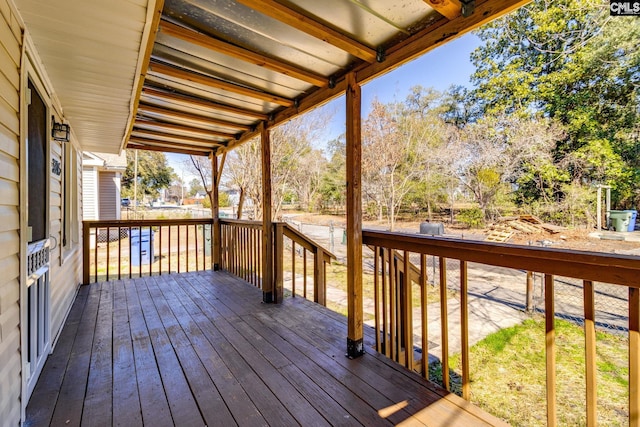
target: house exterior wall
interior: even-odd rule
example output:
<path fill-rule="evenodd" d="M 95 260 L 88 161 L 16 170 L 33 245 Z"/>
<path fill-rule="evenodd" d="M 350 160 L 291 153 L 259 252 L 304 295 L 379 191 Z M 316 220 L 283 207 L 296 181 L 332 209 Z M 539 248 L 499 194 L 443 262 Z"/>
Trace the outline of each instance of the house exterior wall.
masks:
<path fill-rule="evenodd" d="M 100 171 L 98 174 L 98 186 L 99 220 L 115 220 L 120 219 L 119 211 L 120 203 L 119 173 L 111 171 Z"/>
<path fill-rule="evenodd" d="M 26 233 L 20 233 L 21 228 L 26 229 L 24 209 L 21 205 L 21 190 L 27 187 L 21 181 L 26 174 L 21 157 L 21 141 L 25 140 L 22 133 L 26 128 L 21 115 L 21 105 L 26 105 L 26 91 L 22 90 L 28 67 L 23 66 L 26 62 L 25 45 L 30 57 L 37 58 L 37 54 L 24 36 L 21 19 L 11 0 L 0 0 L 0 273 L 0 365 L 0 425 L 19 425 L 26 406 L 26 350 L 22 346 L 25 341 L 26 327 L 23 323 L 26 316 L 26 302 L 20 300 L 25 297 L 26 262 L 21 259 L 26 254 Z M 76 141 L 62 143 L 51 140 L 49 147 L 50 161 L 56 162 L 64 168 L 66 163 L 72 163 L 71 167 L 75 172 L 71 181 L 53 167 L 49 176 L 49 236 L 51 240 L 50 263 L 50 335 L 53 343 L 60 332 L 73 301 L 82 276 L 82 250 L 81 233 L 79 229 L 82 210 L 82 157 Z M 65 161 L 65 144 L 73 144 L 76 162 Z M 57 112 L 62 110 L 55 99 L 46 98 L 51 113 L 59 119 Z M 65 220 L 73 220 L 66 245 L 62 245 Z M 37 73 L 46 80 L 46 70 L 38 68 Z M 65 197 L 66 191 L 74 197 Z M 75 201 L 69 206 L 69 200 Z"/>
<path fill-rule="evenodd" d="M 79 149 L 75 153 L 79 161 L 71 165 L 64 165 L 63 147 L 61 142 L 50 140 L 50 146 L 51 158 L 57 160 L 65 167 L 76 166 L 76 173 L 71 175 L 76 178 L 69 188 L 65 188 L 63 174 L 57 175 L 52 173 L 50 177 L 50 237 L 53 241 L 50 256 L 51 279 L 50 283 L 51 323 L 51 334 L 53 341 L 60 332 L 67 314 L 75 297 L 76 291 L 82 279 L 82 247 L 79 240 L 79 232 L 71 233 L 67 252 L 63 251 L 63 238 L 62 231 L 64 211 L 63 207 L 64 199 L 64 191 L 74 191 L 78 196 L 82 181 L 77 178 L 81 176 L 81 158 Z M 78 220 L 82 208 L 77 203 L 74 207 L 75 211 L 69 212 L 69 216 L 75 216 L 76 227 L 80 226 Z M 79 202 L 82 197 L 76 196 Z M 74 144 L 73 140 L 68 144 Z"/>
<path fill-rule="evenodd" d="M 20 165 L 19 161 L 20 145 L 20 68 L 23 37 L 15 9 L 5 0 L 0 0 L 0 273 L 0 341 L 0 419 L 4 425 L 16 425 L 20 422 L 21 408 L 22 376 L 20 313 L 20 222 L 19 197 Z"/>
<path fill-rule="evenodd" d="M 99 220 L 98 197 L 98 172 L 96 167 L 85 166 L 82 171 L 83 187 L 82 199 L 83 201 L 83 210 L 82 216 L 83 220 Z"/>

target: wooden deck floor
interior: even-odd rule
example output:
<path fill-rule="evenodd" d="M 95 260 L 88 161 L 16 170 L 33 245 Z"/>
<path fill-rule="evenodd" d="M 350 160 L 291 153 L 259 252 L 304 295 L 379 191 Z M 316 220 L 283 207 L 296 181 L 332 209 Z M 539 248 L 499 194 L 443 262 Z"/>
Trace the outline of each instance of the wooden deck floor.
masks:
<path fill-rule="evenodd" d="M 455 396 L 450 395 L 378 354 L 368 346 L 363 357 L 353 361 L 345 357 L 346 323 L 344 317 L 300 298 L 287 298 L 282 305 L 261 304 L 261 291 L 224 272 L 204 272 L 101 283 L 82 287 L 53 354 L 49 358 L 27 408 L 27 426 L 173 426 L 200 426 L 262 425 L 281 426 L 364 425 L 368 426 L 398 424 L 408 425 L 451 426 L 493 425 L 502 423 Z"/>

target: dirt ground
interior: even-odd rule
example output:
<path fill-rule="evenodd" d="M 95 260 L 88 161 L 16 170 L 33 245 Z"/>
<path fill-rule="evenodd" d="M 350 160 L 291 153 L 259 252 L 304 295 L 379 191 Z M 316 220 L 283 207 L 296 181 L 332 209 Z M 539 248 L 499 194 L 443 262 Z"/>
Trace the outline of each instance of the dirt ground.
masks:
<path fill-rule="evenodd" d="M 573 229 L 567 229 L 554 234 L 548 232 L 538 233 L 527 233 L 519 232 L 513 235 L 506 244 L 542 246 L 542 242 L 548 247 L 583 251 L 602 252 L 616 254 L 627 254 L 640 256 L 640 242 L 615 240 L 616 233 L 608 233 L 611 239 L 601 239 L 592 237 L 588 235 L 597 230 Z M 346 221 L 344 216 L 300 213 L 290 214 L 297 222 L 321 225 L 330 225 L 332 221 L 335 227 L 345 227 Z M 490 229 L 468 229 L 457 227 L 452 227 L 445 222 L 445 234 L 452 237 L 460 236 L 466 239 L 482 240 L 490 233 Z M 396 229 L 403 232 L 419 231 L 420 221 L 401 221 L 396 224 Z M 387 229 L 387 221 L 363 221 L 363 228 Z"/>

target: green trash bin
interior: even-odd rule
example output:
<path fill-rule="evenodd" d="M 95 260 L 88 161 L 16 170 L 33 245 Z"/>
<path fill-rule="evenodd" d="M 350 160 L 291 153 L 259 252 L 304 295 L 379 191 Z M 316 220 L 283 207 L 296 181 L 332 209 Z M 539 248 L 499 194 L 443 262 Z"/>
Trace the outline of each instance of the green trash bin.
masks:
<path fill-rule="evenodd" d="M 628 231 L 629 225 L 633 215 L 631 211 L 611 210 L 609 215 L 610 229 L 612 228 L 617 232 L 624 232 Z"/>

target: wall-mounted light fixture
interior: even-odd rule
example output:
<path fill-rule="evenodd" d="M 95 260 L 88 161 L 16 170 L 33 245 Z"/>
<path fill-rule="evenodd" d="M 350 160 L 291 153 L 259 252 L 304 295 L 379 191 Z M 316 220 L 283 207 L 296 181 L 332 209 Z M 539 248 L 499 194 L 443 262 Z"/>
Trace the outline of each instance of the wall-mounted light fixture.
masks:
<path fill-rule="evenodd" d="M 62 123 L 57 123 L 54 116 L 52 116 L 52 126 L 51 135 L 54 140 L 59 141 L 65 142 L 69 142 L 70 138 L 70 125 Z"/>

